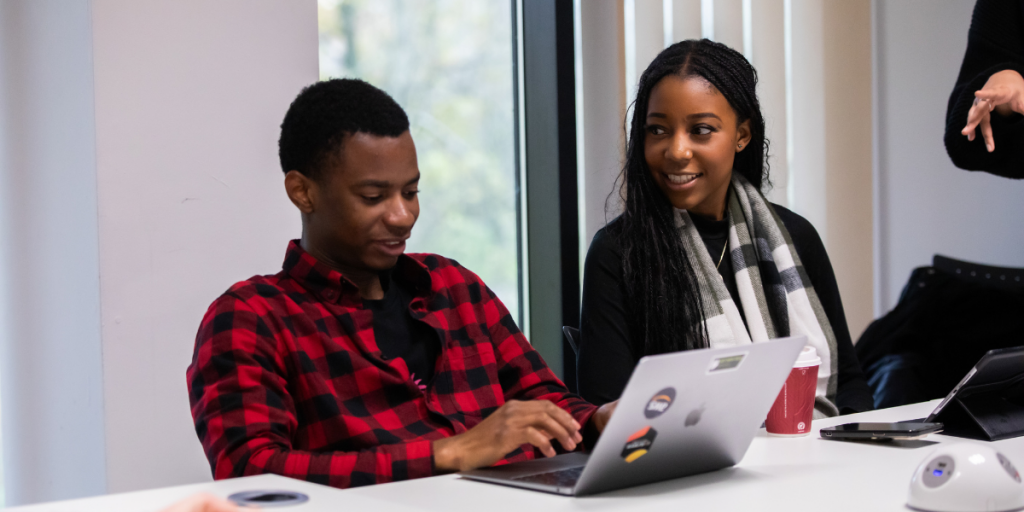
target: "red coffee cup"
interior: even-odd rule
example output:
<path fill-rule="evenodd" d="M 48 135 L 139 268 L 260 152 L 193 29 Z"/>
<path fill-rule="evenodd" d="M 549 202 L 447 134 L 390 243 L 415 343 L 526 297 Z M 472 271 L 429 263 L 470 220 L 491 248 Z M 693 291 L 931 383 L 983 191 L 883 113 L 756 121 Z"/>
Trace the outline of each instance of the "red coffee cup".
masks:
<path fill-rule="evenodd" d="M 801 352 L 792 370 L 769 412 L 765 424 L 768 434 L 772 436 L 791 437 L 804 436 L 810 434 L 813 415 L 818 372 L 821 360 L 812 346 L 805 346 Z"/>

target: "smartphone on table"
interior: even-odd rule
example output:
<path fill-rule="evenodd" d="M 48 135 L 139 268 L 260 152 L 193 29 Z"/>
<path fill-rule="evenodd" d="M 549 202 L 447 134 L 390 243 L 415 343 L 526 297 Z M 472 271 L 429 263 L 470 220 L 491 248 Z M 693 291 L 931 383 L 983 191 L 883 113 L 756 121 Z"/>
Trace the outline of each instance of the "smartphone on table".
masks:
<path fill-rule="evenodd" d="M 880 440 L 884 439 L 905 440 L 919 439 L 930 434 L 941 432 L 944 424 L 936 422 L 909 421 L 907 422 L 883 423 L 851 423 L 820 429 L 820 436 L 825 439 L 869 439 Z"/>

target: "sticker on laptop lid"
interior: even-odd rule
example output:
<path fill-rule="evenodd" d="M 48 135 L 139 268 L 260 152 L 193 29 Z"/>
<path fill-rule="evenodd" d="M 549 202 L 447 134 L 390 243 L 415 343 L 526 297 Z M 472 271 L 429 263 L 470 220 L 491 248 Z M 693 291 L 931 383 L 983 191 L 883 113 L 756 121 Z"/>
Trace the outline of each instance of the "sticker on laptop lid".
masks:
<path fill-rule="evenodd" d="M 713 358 L 709 364 L 708 373 L 731 370 L 737 369 L 748 353 L 743 351 L 742 353 L 729 355 Z"/>
<path fill-rule="evenodd" d="M 644 412 L 645 418 L 652 419 L 666 412 L 676 397 L 676 391 L 672 386 L 659 391 L 650 399 L 645 408 Z"/>
<path fill-rule="evenodd" d="M 628 438 L 621 455 L 627 463 L 631 463 L 648 453 L 657 434 L 656 430 L 650 426 L 646 426 L 633 434 Z"/>

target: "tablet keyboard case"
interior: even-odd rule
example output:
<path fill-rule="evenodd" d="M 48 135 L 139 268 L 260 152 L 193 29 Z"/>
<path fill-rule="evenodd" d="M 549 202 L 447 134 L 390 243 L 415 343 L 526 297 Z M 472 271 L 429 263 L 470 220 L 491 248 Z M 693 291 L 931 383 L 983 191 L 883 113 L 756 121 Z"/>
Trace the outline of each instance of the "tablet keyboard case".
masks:
<path fill-rule="evenodd" d="M 979 389 L 965 390 L 948 404 L 934 420 L 945 424 L 943 434 L 980 440 L 995 441 L 1024 435 L 1024 374 L 1007 381 L 987 385 Z"/>

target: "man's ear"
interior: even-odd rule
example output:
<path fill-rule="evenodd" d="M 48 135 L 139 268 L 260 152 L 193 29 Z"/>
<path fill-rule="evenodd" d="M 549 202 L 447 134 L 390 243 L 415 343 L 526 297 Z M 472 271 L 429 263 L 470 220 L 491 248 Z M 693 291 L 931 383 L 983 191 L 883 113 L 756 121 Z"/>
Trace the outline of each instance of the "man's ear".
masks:
<path fill-rule="evenodd" d="M 740 152 L 748 146 L 752 137 L 750 126 L 750 121 L 749 119 L 739 124 L 737 131 L 737 152 Z"/>
<path fill-rule="evenodd" d="M 284 182 L 287 194 L 292 203 L 304 214 L 311 214 L 315 209 L 318 199 L 319 190 L 316 183 L 308 177 L 296 170 L 292 170 L 286 173 Z"/>

